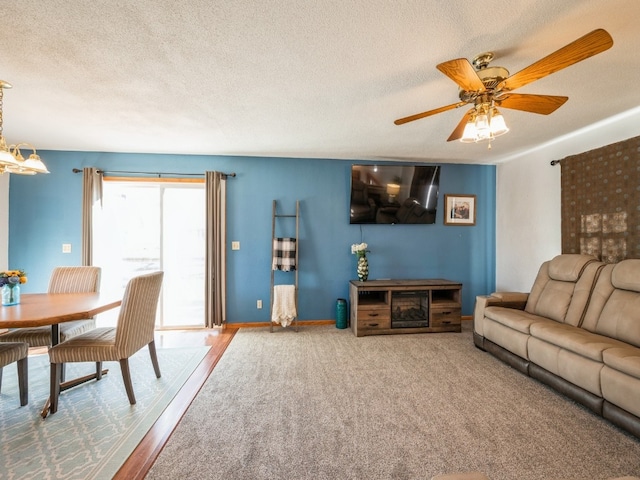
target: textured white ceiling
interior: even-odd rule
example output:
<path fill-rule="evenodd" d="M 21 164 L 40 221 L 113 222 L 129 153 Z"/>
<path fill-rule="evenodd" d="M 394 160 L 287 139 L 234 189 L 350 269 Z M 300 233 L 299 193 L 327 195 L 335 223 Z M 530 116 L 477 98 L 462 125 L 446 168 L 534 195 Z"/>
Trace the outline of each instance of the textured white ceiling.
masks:
<path fill-rule="evenodd" d="M 239 0 L 227 1 L 205 0 L 3 0 L 0 34 L 0 78 L 14 84 L 4 95 L 4 134 L 9 142 L 29 141 L 39 149 L 302 157 L 352 159 L 393 159 L 417 161 L 492 163 L 640 105 L 640 30 L 640 2 L 636 0 L 448 0 Z M 569 101 L 549 117 L 505 109 L 503 113 L 512 131 L 494 141 L 491 151 L 484 145 L 445 141 L 465 111 L 453 110 L 398 127 L 392 123 L 397 118 L 457 102 L 457 86 L 435 68 L 437 63 L 460 57 L 471 59 L 480 52 L 495 51 L 494 65 L 505 66 L 512 74 L 596 28 L 605 28 L 614 38 L 613 48 L 522 88 L 517 92 L 569 96 Z"/>

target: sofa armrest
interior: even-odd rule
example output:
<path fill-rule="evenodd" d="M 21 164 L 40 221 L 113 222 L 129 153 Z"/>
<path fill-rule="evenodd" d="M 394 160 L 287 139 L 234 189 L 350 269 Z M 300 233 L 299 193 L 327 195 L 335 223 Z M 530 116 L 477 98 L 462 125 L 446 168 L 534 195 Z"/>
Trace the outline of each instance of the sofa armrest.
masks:
<path fill-rule="evenodd" d="M 520 292 L 495 292 L 490 295 L 489 300 L 489 306 L 500 306 L 508 308 L 513 308 L 521 310 L 524 310 L 528 299 L 529 294 Z"/>
<path fill-rule="evenodd" d="M 478 335 L 484 337 L 483 330 L 484 311 L 487 307 L 494 306 L 524 310 L 528 297 L 529 293 L 513 292 L 495 292 L 490 295 L 485 295 L 477 296 L 476 299 L 474 311 L 473 324 L 474 332 Z"/>

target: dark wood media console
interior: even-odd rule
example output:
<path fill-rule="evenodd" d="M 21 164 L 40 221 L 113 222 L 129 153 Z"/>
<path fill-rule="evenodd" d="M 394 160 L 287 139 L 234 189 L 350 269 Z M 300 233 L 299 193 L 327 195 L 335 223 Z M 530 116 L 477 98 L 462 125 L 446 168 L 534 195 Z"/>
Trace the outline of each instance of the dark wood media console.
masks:
<path fill-rule="evenodd" d="M 461 296 L 462 284 L 444 279 L 424 279 L 422 280 L 393 280 L 351 281 L 349 287 L 351 329 L 356 336 L 414 333 L 461 332 Z"/>

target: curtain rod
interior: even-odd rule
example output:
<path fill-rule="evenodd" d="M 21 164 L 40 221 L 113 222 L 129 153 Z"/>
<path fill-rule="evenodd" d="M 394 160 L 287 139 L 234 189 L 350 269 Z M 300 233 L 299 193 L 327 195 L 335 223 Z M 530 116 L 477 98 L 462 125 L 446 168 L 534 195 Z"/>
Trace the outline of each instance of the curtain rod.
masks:
<path fill-rule="evenodd" d="M 125 171 L 117 171 L 97 170 L 97 173 L 102 174 L 118 173 L 125 174 L 148 175 L 152 175 L 160 177 L 168 175 L 181 176 L 204 176 L 204 173 L 186 173 L 164 172 L 147 172 Z M 236 173 L 234 172 L 232 173 L 221 173 L 225 177 L 236 177 Z M 82 173 L 83 169 L 73 168 L 73 173 Z"/>
<path fill-rule="evenodd" d="M 550 163 L 551 166 L 555 166 L 556 164 L 560 164 L 561 162 L 561 160 L 552 160 Z"/>

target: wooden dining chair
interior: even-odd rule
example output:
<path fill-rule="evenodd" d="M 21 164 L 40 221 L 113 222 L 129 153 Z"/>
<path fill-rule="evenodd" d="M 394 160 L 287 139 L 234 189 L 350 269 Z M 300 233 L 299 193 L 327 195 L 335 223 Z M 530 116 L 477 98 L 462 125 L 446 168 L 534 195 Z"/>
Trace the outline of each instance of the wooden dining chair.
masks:
<path fill-rule="evenodd" d="M 54 268 L 49 281 L 48 293 L 80 293 L 99 292 L 101 268 L 93 266 L 65 266 Z M 11 329 L 6 333 L 0 335 L 0 342 L 25 342 L 31 347 L 51 346 L 51 326 Z M 59 329 L 61 342 L 96 327 L 95 318 L 61 323 Z"/>
<path fill-rule="evenodd" d="M 23 406 L 28 403 L 28 345 L 25 343 L 0 343 L 0 390 L 2 385 L 2 373 L 4 367 L 12 363 L 17 362 L 20 405 Z"/>
<path fill-rule="evenodd" d="M 129 282 L 125 290 L 116 326 L 97 328 L 81 334 L 52 347 L 49 351 L 51 367 L 51 378 L 50 411 L 54 414 L 57 410 L 60 387 L 61 364 L 76 362 L 96 362 L 96 379 L 100 381 L 102 374 L 102 361 L 119 361 L 123 379 L 130 404 L 136 404 L 130 372 L 128 359 L 147 344 L 156 377 L 160 379 L 161 375 L 157 358 L 154 339 L 156 313 L 164 272 L 156 272 L 132 278 Z"/>

